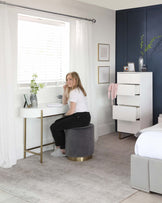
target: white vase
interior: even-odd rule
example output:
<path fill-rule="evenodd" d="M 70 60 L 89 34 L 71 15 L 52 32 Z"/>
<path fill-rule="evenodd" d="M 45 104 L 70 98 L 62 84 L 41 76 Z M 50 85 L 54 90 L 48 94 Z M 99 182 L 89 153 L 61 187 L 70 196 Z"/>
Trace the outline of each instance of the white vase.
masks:
<path fill-rule="evenodd" d="M 31 94 L 30 96 L 31 106 L 32 108 L 36 108 L 38 105 L 37 99 L 37 95 L 35 94 Z"/>
<path fill-rule="evenodd" d="M 139 67 L 139 72 L 142 72 L 142 69 L 144 64 L 144 60 L 142 56 L 140 56 L 138 60 L 138 65 L 139 65 L 138 69 Z"/>

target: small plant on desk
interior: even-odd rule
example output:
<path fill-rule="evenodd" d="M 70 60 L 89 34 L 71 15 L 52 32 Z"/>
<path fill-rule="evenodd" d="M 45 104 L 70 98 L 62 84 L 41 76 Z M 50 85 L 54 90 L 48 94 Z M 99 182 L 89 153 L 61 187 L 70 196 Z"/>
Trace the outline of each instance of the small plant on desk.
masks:
<path fill-rule="evenodd" d="M 31 103 L 31 107 L 37 107 L 38 106 L 37 97 L 36 95 L 39 90 L 39 89 L 44 87 L 44 84 L 42 83 L 37 83 L 36 80 L 38 76 L 36 75 L 38 74 L 34 74 L 33 73 L 32 78 L 30 85 L 31 90 L 30 91 L 31 95 L 30 96 Z"/>
<path fill-rule="evenodd" d="M 32 78 L 30 85 L 31 91 L 30 89 L 31 94 L 35 94 L 36 95 L 39 90 L 39 89 L 44 87 L 44 84 L 42 83 L 37 83 L 36 80 L 38 76 L 36 75 L 38 74 L 34 74 L 33 73 Z"/>

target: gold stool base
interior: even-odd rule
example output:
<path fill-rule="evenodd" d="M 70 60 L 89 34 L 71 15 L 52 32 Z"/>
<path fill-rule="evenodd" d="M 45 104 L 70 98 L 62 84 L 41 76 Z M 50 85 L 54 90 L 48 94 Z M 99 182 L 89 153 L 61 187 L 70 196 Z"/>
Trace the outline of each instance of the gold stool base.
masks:
<path fill-rule="evenodd" d="M 78 161 L 82 162 L 88 160 L 92 158 L 92 154 L 91 156 L 83 157 L 67 157 L 69 160 L 74 161 Z"/>

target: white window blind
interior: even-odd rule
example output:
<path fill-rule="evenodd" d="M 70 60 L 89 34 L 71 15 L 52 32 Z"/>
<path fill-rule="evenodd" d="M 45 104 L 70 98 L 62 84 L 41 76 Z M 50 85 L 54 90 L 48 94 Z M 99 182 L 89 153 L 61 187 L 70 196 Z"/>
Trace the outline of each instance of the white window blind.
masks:
<path fill-rule="evenodd" d="M 53 20 L 30 16 L 22 15 L 19 14 L 18 19 L 18 76 L 17 76 L 19 84 L 29 84 L 33 74 L 35 72 L 38 76 L 37 82 L 53 83 L 59 83 L 65 81 L 65 76 L 69 70 L 69 23 L 66 22 Z"/>

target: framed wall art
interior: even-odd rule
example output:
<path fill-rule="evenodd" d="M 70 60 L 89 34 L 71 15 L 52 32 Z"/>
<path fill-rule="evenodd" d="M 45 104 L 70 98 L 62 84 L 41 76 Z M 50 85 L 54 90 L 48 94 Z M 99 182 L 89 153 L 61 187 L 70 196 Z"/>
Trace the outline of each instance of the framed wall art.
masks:
<path fill-rule="evenodd" d="M 110 83 L 110 66 L 98 66 L 98 84 L 101 84 Z"/>
<path fill-rule="evenodd" d="M 26 105 L 29 109 L 31 106 L 30 96 L 28 94 L 24 94 L 24 100 L 25 98 L 24 107 L 25 109 Z"/>
<path fill-rule="evenodd" d="M 110 61 L 110 44 L 106 44 L 98 43 L 98 61 Z"/>
<path fill-rule="evenodd" d="M 135 70 L 135 64 L 132 62 L 128 62 L 128 71 L 130 72 L 134 72 Z"/>

